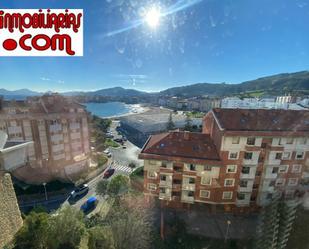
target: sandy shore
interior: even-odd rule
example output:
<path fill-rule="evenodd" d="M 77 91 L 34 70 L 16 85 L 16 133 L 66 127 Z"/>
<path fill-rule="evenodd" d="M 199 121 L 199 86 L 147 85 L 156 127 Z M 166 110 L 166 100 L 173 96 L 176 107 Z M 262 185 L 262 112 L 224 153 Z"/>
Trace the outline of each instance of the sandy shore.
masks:
<path fill-rule="evenodd" d="M 112 119 L 116 119 L 122 117 L 136 114 L 140 114 L 146 112 L 150 110 L 150 108 L 142 105 L 143 104 L 127 104 L 128 107 L 129 105 L 130 110 L 129 112 L 121 115 L 117 115 L 105 117 L 103 118 Z"/>

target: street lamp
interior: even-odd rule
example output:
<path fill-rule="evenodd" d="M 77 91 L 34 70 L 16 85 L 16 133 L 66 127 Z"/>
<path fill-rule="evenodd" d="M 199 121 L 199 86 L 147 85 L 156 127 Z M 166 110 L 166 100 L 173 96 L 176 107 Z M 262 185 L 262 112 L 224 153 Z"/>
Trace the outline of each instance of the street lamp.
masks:
<path fill-rule="evenodd" d="M 227 238 L 228 238 L 229 228 L 231 224 L 231 221 L 229 220 L 227 220 L 227 228 L 224 241 L 226 242 Z"/>
<path fill-rule="evenodd" d="M 48 200 L 46 188 L 46 183 L 44 182 L 43 184 L 45 192 L 45 196 L 46 202 Z"/>

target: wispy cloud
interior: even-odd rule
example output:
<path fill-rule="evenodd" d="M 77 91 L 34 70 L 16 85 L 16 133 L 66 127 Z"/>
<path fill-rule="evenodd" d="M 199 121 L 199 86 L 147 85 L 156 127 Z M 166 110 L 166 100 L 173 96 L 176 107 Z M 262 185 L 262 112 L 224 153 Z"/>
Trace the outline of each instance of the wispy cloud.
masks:
<path fill-rule="evenodd" d="M 148 77 L 147 75 L 141 74 L 117 74 L 113 76 L 119 78 L 124 79 L 147 79 Z"/>
<path fill-rule="evenodd" d="M 46 77 L 40 77 L 40 80 L 45 81 L 49 81 L 61 84 L 64 84 L 65 82 L 66 81 L 60 80 L 54 80 L 50 78 Z"/>

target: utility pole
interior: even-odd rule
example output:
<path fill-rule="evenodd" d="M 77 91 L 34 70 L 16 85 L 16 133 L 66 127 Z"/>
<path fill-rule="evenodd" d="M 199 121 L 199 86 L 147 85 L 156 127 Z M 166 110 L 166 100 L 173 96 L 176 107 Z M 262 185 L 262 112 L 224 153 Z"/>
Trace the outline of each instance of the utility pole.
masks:
<path fill-rule="evenodd" d="M 231 221 L 229 220 L 227 220 L 227 227 L 224 241 L 226 242 L 226 241 L 228 237 L 229 232 L 229 228 L 231 224 Z"/>
<path fill-rule="evenodd" d="M 45 196 L 46 202 L 48 200 L 46 187 L 46 183 L 44 182 L 43 184 L 45 192 Z"/>

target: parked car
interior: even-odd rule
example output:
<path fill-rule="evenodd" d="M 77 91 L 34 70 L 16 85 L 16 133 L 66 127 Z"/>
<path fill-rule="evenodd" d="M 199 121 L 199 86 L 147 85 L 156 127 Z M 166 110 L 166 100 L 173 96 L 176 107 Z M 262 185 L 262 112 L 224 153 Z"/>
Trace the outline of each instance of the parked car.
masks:
<path fill-rule="evenodd" d="M 85 213 L 88 213 L 94 209 L 95 209 L 96 205 L 97 207 L 98 200 L 95 196 L 91 196 L 93 197 L 88 198 L 86 202 L 82 205 L 80 209 Z"/>
<path fill-rule="evenodd" d="M 114 140 L 114 141 L 119 143 L 123 143 L 123 139 L 121 138 L 117 138 L 115 139 Z"/>
<path fill-rule="evenodd" d="M 127 148 L 126 145 L 123 145 L 122 148 L 125 149 Z"/>
<path fill-rule="evenodd" d="M 88 192 L 89 190 L 89 186 L 86 184 L 84 184 L 79 186 L 74 190 L 72 191 L 70 195 L 71 195 L 72 198 L 75 198 L 84 194 Z"/>
<path fill-rule="evenodd" d="M 127 140 L 126 136 L 123 135 L 122 137 L 123 141 L 127 141 Z"/>
<path fill-rule="evenodd" d="M 115 170 L 116 169 L 110 168 L 108 169 L 104 172 L 103 178 L 107 178 L 106 179 L 110 177 L 114 174 Z"/>
<path fill-rule="evenodd" d="M 114 138 L 114 135 L 110 133 L 106 133 L 105 137 L 106 135 L 106 138 Z"/>
<path fill-rule="evenodd" d="M 106 156 L 110 158 L 112 156 L 111 152 L 107 149 L 103 151 L 106 155 Z"/>

